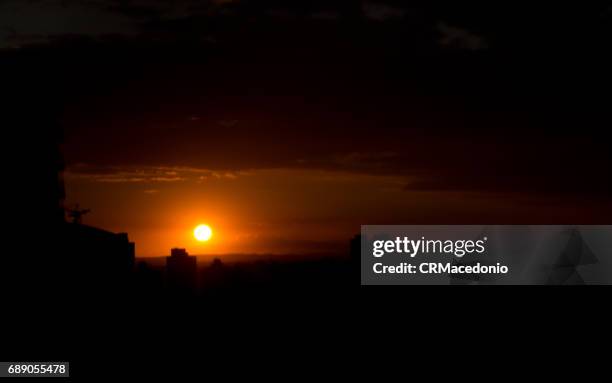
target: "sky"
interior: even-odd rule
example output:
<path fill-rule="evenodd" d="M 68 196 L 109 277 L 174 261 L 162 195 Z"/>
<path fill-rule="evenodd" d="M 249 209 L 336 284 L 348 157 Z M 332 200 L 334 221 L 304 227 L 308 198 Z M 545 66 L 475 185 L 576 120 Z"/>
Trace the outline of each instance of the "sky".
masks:
<path fill-rule="evenodd" d="M 512 3 L 491 5 L 441 5 L 436 2 L 409 6 L 393 1 L 189 1 L 11 0 L 0 2 L 0 57 L 20 64 L 9 68 L 33 82 L 43 79 L 32 96 L 32 105 L 55 105 L 65 166 L 66 204 L 90 208 L 84 223 L 114 231 L 128 232 L 140 256 L 165 256 L 171 247 L 186 247 L 190 253 L 341 253 L 362 224 L 531 223 L 603 223 L 610 215 L 611 181 L 605 175 L 610 161 L 606 102 L 599 95 L 611 86 L 609 43 L 612 13 L 607 3 L 527 6 Z M 212 242 L 197 244 L 190 233 L 198 223 L 210 223 L 215 233 Z"/>

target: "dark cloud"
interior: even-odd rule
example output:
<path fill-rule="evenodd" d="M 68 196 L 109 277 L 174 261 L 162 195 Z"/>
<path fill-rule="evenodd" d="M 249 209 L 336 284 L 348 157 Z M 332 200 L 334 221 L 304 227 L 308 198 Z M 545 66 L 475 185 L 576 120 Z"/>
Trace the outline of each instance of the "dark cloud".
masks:
<path fill-rule="evenodd" d="M 69 166 L 65 173 L 66 179 L 77 179 L 105 183 L 142 183 L 149 184 L 175 182 L 202 182 L 209 179 L 234 179 L 247 173 L 241 172 L 224 171 L 222 172 L 208 169 L 188 167 L 170 166 L 98 166 L 80 163 Z"/>
<path fill-rule="evenodd" d="M 98 27 L 50 30 L 36 36 L 37 48 L 9 53 L 17 62 L 46 60 L 41 74 L 60 94 L 38 95 L 41 100 L 62 99 L 65 153 L 68 164 L 85 162 L 91 166 L 191 167 L 216 171 L 270 168 L 311 168 L 406 176 L 408 188 L 422 190 L 499 190 L 521 192 L 609 193 L 611 183 L 600 174 L 609 160 L 606 139 L 607 107 L 596 91 L 611 85 L 606 47 L 599 44 L 609 31 L 604 24 L 591 25 L 590 20 L 601 20 L 602 11 L 596 7 L 564 8 L 485 7 L 476 12 L 470 7 L 407 7 L 395 2 L 295 2 L 229 2 L 93 1 L 81 6 L 67 1 L 62 9 L 80 9 L 102 17 Z M 23 42 L 27 28 L 18 20 L 3 29 L 4 41 Z M 17 65 L 17 72 L 25 76 L 32 67 Z M 128 22 L 111 24 L 109 18 Z M 576 28 L 566 28 L 569 19 Z"/>
<path fill-rule="evenodd" d="M 386 21 L 396 19 L 400 19 L 404 17 L 407 11 L 401 7 L 395 6 L 382 2 L 364 1 L 362 4 L 362 9 L 365 16 L 369 19 L 376 21 Z"/>
<path fill-rule="evenodd" d="M 487 48 L 487 42 L 483 37 L 461 28 L 453 27 L 441 21 L 438 25 L 438 29 L 441 35 L 439 42 L 442 46 L 456 49 L 479 50 Z"/>

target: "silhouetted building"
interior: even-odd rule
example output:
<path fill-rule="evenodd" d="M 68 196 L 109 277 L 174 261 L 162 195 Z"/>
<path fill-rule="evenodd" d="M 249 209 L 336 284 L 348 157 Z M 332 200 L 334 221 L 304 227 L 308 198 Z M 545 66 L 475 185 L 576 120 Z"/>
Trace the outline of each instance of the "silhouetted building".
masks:
<path fill-rule="evenodd" d="M 135 268 L 134 274 L 135 292 L 139 299 L 155 299 L 161 297 L 163 290 L 163 271 L 164 270 L 152 267 L 144 261 L 140 261 Z"/>
<path fill-rule="evenodd" d="M 65 223 L 62 230 L 63 236 L 62 241 L 64 254 L 67 258 L 67 266 L 73 274 L 71 280 L 77 285 L 73 288 L 81 289 L 86 288 L 104 293 L 116 292 L 123 293 L 130 287 L 130 279 L 133 273 L 135 258 L 135 244 L 130 242 L 126 233 L 115 233 L 86 225 L 71 223 Z"/>
<path fill-rule="evenodd" d="M 170 256 L 166 258 L 167 282 L 169 291 L 174 294 L 192 294 L 196 291 L 197 283 L 197 258 L 194 256 L 189 256 L 184 248 L 172 248 Z"/>

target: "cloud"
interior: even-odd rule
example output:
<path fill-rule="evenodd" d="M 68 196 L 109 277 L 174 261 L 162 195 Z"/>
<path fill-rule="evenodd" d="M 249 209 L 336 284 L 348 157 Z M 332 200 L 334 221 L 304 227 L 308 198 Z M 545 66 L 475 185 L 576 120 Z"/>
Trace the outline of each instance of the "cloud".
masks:
<path fill-rule="evenodd" d="M 353 152 L 335 156 L 334 163 L 335 161 L 338 165 L 357 169 L 372 169 L 388 167 L 389 163 L 395 160 L 399 157 L 399 153 L 388 151 L 383 152 Z"/>
<path fill-rule="evenodd" d="M 156 166 L 97 166 L 85 164 L 76 164 L 68 168 L 65 172 L 65 178 L 70 179 L 81 179 L 104 183 L 144 183 L 148 184 L 163 183 L 170 183 L 192 181 L 199 182 L 204 181 L 210 178 L 235 180 L 238 176 L 248 174 L 245 172 L 220 172 L 211 170 L 188 167 Z M 144 192 L 151 194 L 156 192 L 156 189 L 149 189 Z"/>
<path fill-rule="evenodd" d="M 609 72 L 593 71 L 590 60 L 556 62 L 554 66 L 532 60 L 531 53 L 506 61 L 503 55 L 456 55 L 445 52 L 451 48 L 476 51 L 487 46 L 487 39 L 457 25 L 467 25 L 500 44 L 498 36 L 475 22 L 470 24 L 468 11 L 452 22 L 435 24 L 443 17 L 428 13 L 421 23 L 400 23 L 389 29 L 382 23 L 347 23 L 336 29 L 306 17 L 294 28 L 283 27 L 281 35 L 275 20 L 253 21 L 251 33 L 235 33 L 235 23 L 212 23 L 232 38 L 220 39 L 219 48 L 195 49 L 191 44 L 165 44 L 147 39 L 82 45 L 67 43 L 45 51 L 52 57 L 31 56 L 58 65 L 15 65 L 18 79 L 31 80 L 33 67 L 41 78 L 61 80 L 45 88 L 33 80 L 27 94 L 38 95 L 40 89 L 62 89 L 71 99 L 60 102 L 56 91 L 37 105 L 27 105 L 28 110 L 39 110 L 51 101 L 64 103 L 64 152 L 67 163 L 87 162 L 89 169 L 69 169 L 70 174 L 102 182 L 167 183 L 229 179 L 240 171 L 250 169 L 293 168 L 399 175 L 411 180 L 410 187 L 424 189 L 552 190 L 609 190 L 609 182 L 591 169 L 605 162 L 606 140 L 596 127 L 605 125 L 609 107 L 584 88 L 572 87 L 571 81 L 558 82 L 559 74 L 584 73 L 603 90 L 609 83 Z M 117 11 L 112 15 L 141 33 L 145 29 L 181 34 L 187 39 L 207 28 L 205 4 L 184 18 L 184 10 L 166 12 L 169 5 L 154 1 L 131 1 L 122 3 L 154 10 L 139 16 Z M 365 15 L 373 20 L 397 19 L 409 15 L 391 3 L 367 1 L 353 11 L 361 21 Z M 82 6 L 68 0 L 62 9 L 57 1 L 24 3 L 23 9 L 50 6 L 65 15 Z M 22 30 L 4 26 L 0 34 L 18 46 L 33 26 Z M 106 25 L 110 1 L 88 2 L 90 15 L 103 15 L 100 23 Z M 71 29 L 60 24 L 44 23 L 35 27 L 57 35 Z M 0 19 L 18 26 L 27 20 L 0 12 Z M 150 25 L 160 12 L 180 18 Z M 0 4 L 5 9 L 22 7 L 15 0 Z M 427 36 L 407 47 L 410 38 L 422 32 Z M 516 23 L 518 8 L 501 28 Z M 177 174 L 165 174 L 157 165 L 164 164 Z M 46 35 L 30 32 L 30 39 L 44 39 Z M 532 36 L 533 25 L 518 36 Z M 23 91 L 23 81 L 14 81 L 14 88 Z M 198 171 L 175 170 L 186 164 Z M 261 6 L 251 12 L 263 14 L 267 7 Z M 36 128 L 45 129 L 49 124 L 36 122 Z M 314 9 L 308 8 L 301 13 L 311 15 Z"/>
<path fill-rule="evenodd" d="M 120 34 L 131 35 L 135 33 L 137 29 L 131 19 L 123 15 L 112 12 L 102 6 L 103 2 L 93 1 L 86 1 L 82 2 L 65 0 L 18 1 L 9 0 L 0 3 L 0 31 L 5 31 L 0 34 L 0 48 L 15 47 L 20 47 L 35 43 L 48 42 L 64 36 L 86 36 L 95 37 Z"/>
<path fill-rule="evenodd" d="M 439 44 L 443 47 L 461 50 L 466 50 L 475 51 L 485 49 L 488 47 L 486 39 L 482 36 L 471 32 L 463 28 L 452 26 L 444 22 L 438 22 L 437 29 L 440 34 Z"/>
<path fill-rule="evenodd" d="M 365 17 L 371 20 L 378 21 L 385 21 L 403 18 L 406 14 L 406 10 L 392 5 L 380 2 L 366 1 L 362 3 L 362 10 Z"/>

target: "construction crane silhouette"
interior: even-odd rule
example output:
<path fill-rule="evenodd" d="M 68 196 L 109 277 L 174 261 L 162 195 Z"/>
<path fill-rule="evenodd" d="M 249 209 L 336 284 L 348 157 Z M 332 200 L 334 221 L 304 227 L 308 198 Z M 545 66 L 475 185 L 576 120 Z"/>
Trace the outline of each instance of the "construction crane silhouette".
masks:
<path fill-rule="evenodd" d="M 90 209 L 80 209 L 79 204 L 76 204 L 74 208 L 72 209 L 67 208 L 66 210 L 68 215 L 72 220 L 72 223 L 77 224 L 81 224 L 82 222 L 82 218 L 83 216 L 91 211 Z"/>

